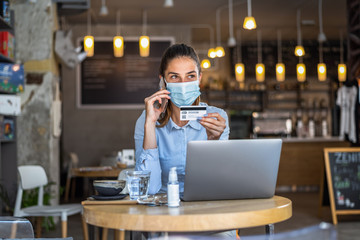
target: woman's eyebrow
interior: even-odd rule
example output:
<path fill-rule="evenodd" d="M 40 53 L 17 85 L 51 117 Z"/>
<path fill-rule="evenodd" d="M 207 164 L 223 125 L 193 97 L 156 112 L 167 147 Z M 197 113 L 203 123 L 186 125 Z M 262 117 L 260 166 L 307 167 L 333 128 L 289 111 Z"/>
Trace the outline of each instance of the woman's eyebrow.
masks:
<path fill-rule="evenodd" d="M 180 75 L 178 73 L 174 72 L 170 72 L 166 75 L 174 74 L 175 75 Z"/>

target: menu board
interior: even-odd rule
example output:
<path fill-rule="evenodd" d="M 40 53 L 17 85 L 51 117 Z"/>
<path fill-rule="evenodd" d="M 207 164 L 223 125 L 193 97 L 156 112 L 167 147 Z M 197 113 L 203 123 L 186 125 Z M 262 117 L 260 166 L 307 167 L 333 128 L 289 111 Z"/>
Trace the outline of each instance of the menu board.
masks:
<path fill-rule="evenodd" d="M 345 214 L 360 214 L 360 148 L 324 148 L 327 181 L 329 193 L 331 210 L 334 224 L 337 224 L 337 220 L 336 215 Z"/>
<path fill-rule="evenodd" d="M 106 40 L 97 40 L 95 37 L 94 52 L 94 56 L 86 58 L 80 65 L 78 81 L 78 106 L 81 108 L 138 108 L 143 107 L 144 99 L 157 91 L 159 82 L 159 71 L 158 71 L 163 53 L 173 42 L 173 38 L 168 38 L 150 39 L 150 55 L 147 57 L 140 57 L 138 39 L 128 40 L 124 40 L 124 57 L 115 57 L 113 53 L 113 44 L 112 39 Z"/>

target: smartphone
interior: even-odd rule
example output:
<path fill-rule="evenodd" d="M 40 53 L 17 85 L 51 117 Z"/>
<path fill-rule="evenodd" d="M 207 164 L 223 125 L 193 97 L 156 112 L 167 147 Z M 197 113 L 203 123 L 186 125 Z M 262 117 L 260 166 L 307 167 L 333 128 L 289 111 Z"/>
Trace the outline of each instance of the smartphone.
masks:
<path fill-rule="evenodd" d="M 165 112 L 166 108 L 166 107 L 168 100 L 167 98 L 162 98 L 162 102 L 160 105 L 159 101 L 155 101 L 154 106 L 157 109 L 163 108 L 164 106 L 164 110 L 163 114 Z M 159 82 L 159 90 L 166 89 L 166 87 L 165 82 L 163 77 L 162 76 Z"/>

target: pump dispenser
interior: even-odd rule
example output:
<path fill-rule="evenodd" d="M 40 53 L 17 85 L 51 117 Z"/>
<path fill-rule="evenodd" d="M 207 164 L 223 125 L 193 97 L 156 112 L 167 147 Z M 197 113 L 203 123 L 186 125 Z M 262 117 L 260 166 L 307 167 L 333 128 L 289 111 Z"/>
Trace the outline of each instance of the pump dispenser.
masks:
<path fill-rule="evenodd" d="M 167 198 L 168 196 L 168 207 L 179 207 L 180 202 L 179 193 L 179 184 L 176 169 L 176 167 L 172 167 L 170 170 L 169 174 L 168 189 Z"/>

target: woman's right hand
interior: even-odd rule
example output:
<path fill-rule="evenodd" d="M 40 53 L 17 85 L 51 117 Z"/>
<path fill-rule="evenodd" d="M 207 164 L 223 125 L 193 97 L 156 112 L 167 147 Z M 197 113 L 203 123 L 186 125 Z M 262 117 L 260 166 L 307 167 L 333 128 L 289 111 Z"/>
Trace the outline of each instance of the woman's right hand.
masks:
<path fill-rule="evenodd" d="M 144 100 L 145 104 L 146 114 L 146 122 L 155 124 L 158 119 L 159 118 L 161 113 L 165 110 L 167 104 L 165 104 L 170 98 L 169 94 L 171 93 L 168 90 L 164 89 L 158 91 Z M 154 106 L 156 101 L 158 101 L 160 106 L 158 109 Z"/>

